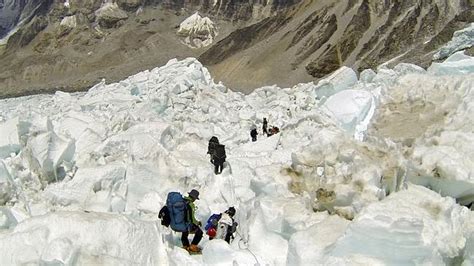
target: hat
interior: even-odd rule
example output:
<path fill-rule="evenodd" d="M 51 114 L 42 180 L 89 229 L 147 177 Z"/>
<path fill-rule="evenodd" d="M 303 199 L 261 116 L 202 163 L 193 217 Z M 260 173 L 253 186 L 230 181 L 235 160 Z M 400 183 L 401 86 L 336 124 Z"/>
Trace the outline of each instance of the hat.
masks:
<path fill-rule="evenodd" d="M 190 197 L 196 200 L 196 199 L 199 200 L 199 192 L 197 190 L 193 189 L 188 193 Z"/>

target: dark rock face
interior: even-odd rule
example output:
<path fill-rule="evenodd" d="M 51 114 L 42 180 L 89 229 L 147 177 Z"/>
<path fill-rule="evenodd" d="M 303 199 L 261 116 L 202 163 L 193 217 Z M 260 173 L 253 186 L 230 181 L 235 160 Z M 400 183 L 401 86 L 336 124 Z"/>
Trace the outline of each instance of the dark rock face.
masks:
<path fill-rule="evenodd" d="M 271 17 L 245 28 L 236 30 L 230 34 L 228 38 L 226 38 L 217 44 L 220 49 L 210 49 L 202 54 L 199 59 L 205 64 L 216 64 L 228 57 L 233 55 L 254 45 L 264 39 L 270 36 L 275 32 L 279 30 L 288 22 L 288 18 L 281 16 L 274 16 L 276 17 Z"/>
<path fill-rule="evenodd" d="M 39 16 L 33 18 L 30 22 L 23 27 L 10 38 L 7 44 L 7 49 L 12 49 L 25 46 L 31 42 L 36 36 L 40 32 L 47 26 L 47 19 L 43 16 Z"/>
<path fill-rule="evenodd" d="M 11 9 L 13 13 L 7 13 L 11 15 L 9 22 L 11 22 L 10 27 L 5 33 L 6 34 L 18 23 L 22 23 L 23 26 L 19 28 L 19 30 L 10 37 L 7 44 L 7 49 L 15 49 L 26 45 L 35 38 L 37 34 L 43 30 L 48 24 L 47 15 L 53 0 L 33 1 L 28 1 L 15 2 L 11 2 L 13 9 Z"/>
<path fill-rule="evenodd" d="M 25 0 L 1 0 L 0 3 L 0 38 L 4 36 L 17 24 L 24 9 L 28 2 Z"/>
<path fill-rule="evenodd" d="M 336 32 L 337 28 L 337 17 L 333 14 L 326 19 L 321 28 L 316 31 L 316 33 L 311 35 L 306 41 L 297 51 L 297 58 L 293 64 L 298 65 L 314 53 L 319 50 L 322 46 L 328 42 L 332 35 Z M 315 74 L 312 76 L 315 76 L 319 68 L 320 67 L 316 67 L 321 64 L 317 62 L 313 62 L 309 68 L 307 68 L 309 72 Z M 328 52 L 328 48 L 324 51 Z"/>
<path fill-rule="evenodd" d="M 153 5 L 160 4 L 167 8 L 178 10 L 183 8 L 191 10 L 199 10 L 200 12 L 208 14 L 215 17 L 223 17 L 234 21 L 254 19 L 262 19 L 280 10 L 283 10 L 300 2 L 303 0 L 277 0 L 273 1 L 261 0 L 217 0 L 214 5 L 214 0 L 161 0 L 163 1 L 155 0 L 144 0 L 146 5 Z"/>
<path fill-rule="evenodd" d="M 225 66 L 232 68 L 233 76 L 226 81 L 232 85 L 238 86 L 238 79 L 245 80 L 247 86 L 260 86 L 270 83 L 278 83 L 284 86 L 289 86 L 293 83 L 312 80 L 306 77 L 320 78 L 345 65 L 360 71 L 366 68 L 373 68 L 394 58 L 393 64 L 402 61 L 416 63 L 425 66 L 431 62 L 432 52 L 451 39 L 453 32 L 466 26 L 469 21 L 473 22 L 472 15 L 473 9 L 472 0 L 416 0 L 412 1 L 398 0 L 355 0 L 311 1 L 307 0 L 297 4 L 293 8 L 284 10 L 279 16 L 287 16 L 287 24 L 274 34 L 280 38 L 263 37 L 251 29 L 241 29 L 241 31 L 250 31 L 254 33 L 252 40 L 259 40 L 258 49 L 250 47 L 243 50 L 239 41 L 231 41 L 235 37 L 232 34 L 206 51 L 200 59 L 218 73 L 222 72 L 221 68 Z M 262 81 L 250 82 L 249 73 L 246 68 L 258 68 L 263 65 L 262 58 L 257 56 L 259 51 L 278 50 L 281 54 L 274 54 L 279 60 L 269 57 L 265 58 L 276 73 L 285 73 L 285 75 L 274 75 L 270 72 L 265 82 L 261 76 L 255 77 Z M 253 58 L 258 58 L 258 61 L 247 60 L 245 66 L 240 63 L 240 58 Z M 274 65 L 275 61 L 286 62 L 287 65 Z M 212 55 L 220 55 L 218 60 L 213 60 Z M 291 81 L 292 76 L 301 77 L 297 80 Z M 240 51 L 237 53 L 222 53 L 228 51 Z M 259 32 L 265 32 L 265 29 L 259 28 Z M 283 52 L 278 46 L 285 46 Z"/>
<path fill-rule="evenodd" d="M 142 3 L 142 0 L 118 0 L 117 2 L 120 7 L 121 8 L 128 11 L 132 11 L 137 9 Z"/>

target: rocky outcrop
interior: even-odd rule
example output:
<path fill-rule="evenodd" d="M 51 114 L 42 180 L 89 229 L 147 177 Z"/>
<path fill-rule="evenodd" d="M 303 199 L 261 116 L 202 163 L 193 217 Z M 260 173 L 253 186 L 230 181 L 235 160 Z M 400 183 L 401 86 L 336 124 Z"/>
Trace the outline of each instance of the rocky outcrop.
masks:
<path fill-rule="evenodd" d="M 118 0 L 117 3 L 121 8 L 128 11 L 132 11 L 137 9 L 141 4 L 142 6 L 142 0 Z"/>
<path fill-rule="evenodd" d="M 128 18 L 128 16 L 126 12 L 119 8 L 119 6 L 115 3 L 106 3 L 99 9 L 95 12 L 95 14 L 97 18 L 98 23 L 103 27 L 108 28 L 114 27 L 118 21 L 124 20 Z"/>
<path fill-rule="evenodd" d="M 77 20 L 75 15 L 71 16 L 67 16 L 62 19 L 58 30 L 59 31 L 58 35 L 60 36 L 64 35 L 68 33 L 73 29 L 77 27 Z"/>

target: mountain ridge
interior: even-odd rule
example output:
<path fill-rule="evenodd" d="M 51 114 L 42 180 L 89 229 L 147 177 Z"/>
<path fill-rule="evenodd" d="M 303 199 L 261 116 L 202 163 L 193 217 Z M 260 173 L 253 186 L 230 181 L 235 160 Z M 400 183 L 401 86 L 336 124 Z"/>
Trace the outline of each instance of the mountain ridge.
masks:
<path fill-rule="evenodd" d="M 370 0 L 292 1 L 232 1 L 228 0 L 168 1 L 117 0 L 115 7 L 106 14 L 97 11 L 103 6 L 101 1 L 59 1 L 47 0 L 38 3 L 40 8 L 17 14 L 15 29 L 10 29 L 10 36 L 0 56 L 0 98 L 62 90 L 67 91 L 85 90 L 103 79 L 107 82 L 114 82 L 141 71 L 165 64 L 170 58 L 196 57 L 208 67 L 214 77 L 233 89 L 247 93 L 260 86 L 267 85 L 292 86 L 297 83 L 317 80 L 344 65 L 359 71 L 368 68 L 374 68 L 390 60 L 394 63 L 405 61 L 425 66 L 431 63 L 433 53 L 451 39 L 452 34 L 474 20 L 472 12 L 473 0 L 418 0 L 411 3 L 397 0 L 375 1 Z M 211 18 L 218 28 L 219 33 L 214 39 L 214 43 L 206 47 L 191 48 L 186 46 L 177 32 L 180 23 L 196 11 Z M 34 1 L 22 0 L 9 0 L 2 8 L 15 5 L 31 6 Z M 20 20 L 21 14 L 29 19 Z"/>
<path fill-rule="evenodd" d="M 391 63 L 405 62 L 414 63 L 427 67 L 432 61 L 432 54 L 441 46 L 450 40 L 454 31 L 461 29 L 474 19 L 472 11 L 472 2 L 462 1 L 415 1 L 415 4 L 398 1 L 387 1 L 379 5 L 377 1 L 360 0 L 356 1 L 335 1 L 319 2 L 305 1 L 278 15 L 283 22 L 291 17 L 291 22 L 280 26 L 277 21 L 265 28 L 280 27 L 272 36 L 262 36 L 256 33 L 253 39 L 259 39 L 261 48 L 256 49 L 252 48 L 242 52 L 237 34 L 229 35 L 198 57 L 216 77 L 224 76 L 227 84 L 232 87 L 243 86 L 243 90 L 248 92 L 251 88 L 276 83 L 281 86 L 291 86 L 299 82 L 306 82 L 321 78 L 342 66 L 348 66 L 358 71 L 368 68 L 375 68 L 379 65 L 396 58 Z M 260 74 L 263 65 L 271 66 L 274 73 L 268 73 L 262 78 Z M 245 31 L 251 27 L 263 29 L 258 25 L 252 25 L 237 31 Z M 216 55 L 221 55 L 227 51 L 226 58 L 215 59 Z M 227 67 L 233 69 L 231 77 L 226 72 Z M 248 58 L 246 62 L 242 63 L 243 58 Z M 268 55 L 262 57 L 262 51 Z M 261 25 L 267 22 L 256 23 Z"/>

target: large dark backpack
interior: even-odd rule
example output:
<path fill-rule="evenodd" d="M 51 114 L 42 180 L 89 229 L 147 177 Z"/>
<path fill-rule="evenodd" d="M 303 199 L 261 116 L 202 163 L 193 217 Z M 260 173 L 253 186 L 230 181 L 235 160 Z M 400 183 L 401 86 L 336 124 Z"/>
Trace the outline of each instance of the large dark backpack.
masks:
<path fill-rule="evenodd" d="M 252 129 L 250 133 L 250 135 L 253 139 L 254 138 L 258 135 L 258 133 L 256 129 Z"/>
<path fill-rule="evenodd" d="M 221 159 L 225 160 L 226 156 L 225 147 L 225 145 L 219 144 L 217 146 L 216 144 L 215 153 L 215 158 Z"/>
<path fill-rule="evenodd" d="M 173 230 L 179 232 L 187 232 L 190 224 L 187 215 L 187 203 L 186 201 L 179 192 L 170 192 L 167 197 L 167 208 L 169 211 L 170 221 L 170 225 Z"/>
<path fill-rule="evenodd" d="M 221 216 L 221 214 L 212 214 L 207 221 L 205 228 L 206 231 L 212 228 L 216 229 L 217 227 L 218 221 L 220 220 Z"/>

